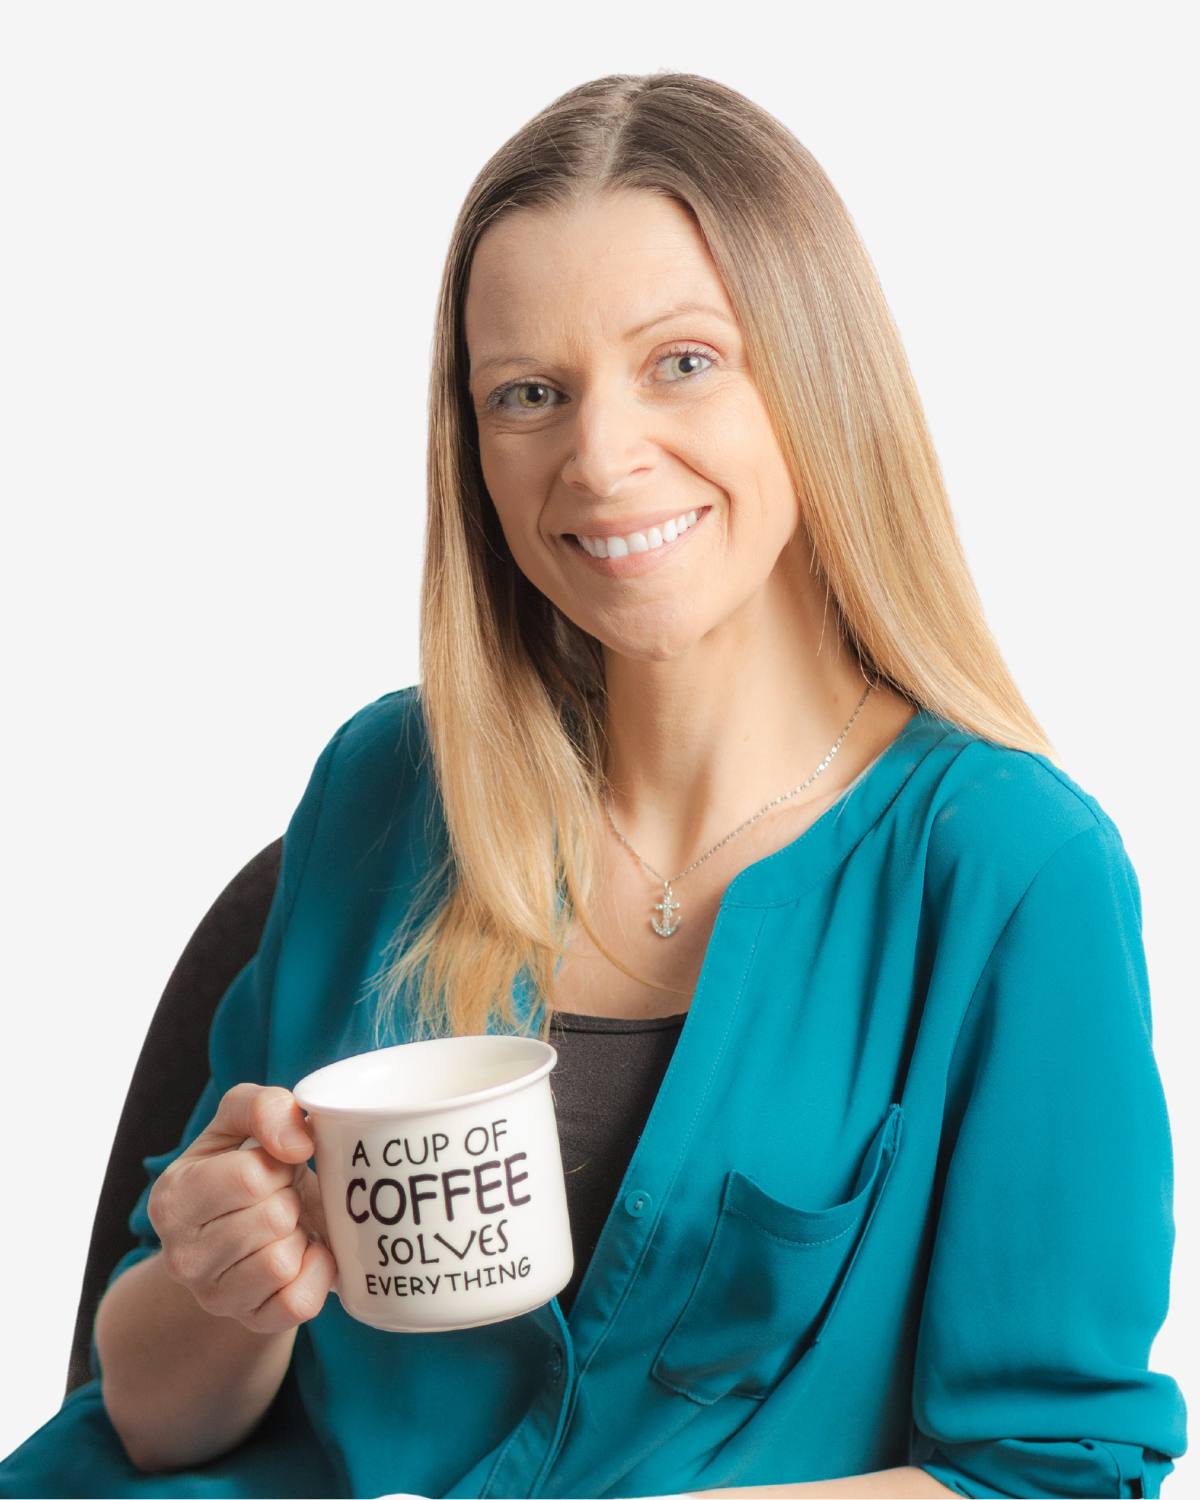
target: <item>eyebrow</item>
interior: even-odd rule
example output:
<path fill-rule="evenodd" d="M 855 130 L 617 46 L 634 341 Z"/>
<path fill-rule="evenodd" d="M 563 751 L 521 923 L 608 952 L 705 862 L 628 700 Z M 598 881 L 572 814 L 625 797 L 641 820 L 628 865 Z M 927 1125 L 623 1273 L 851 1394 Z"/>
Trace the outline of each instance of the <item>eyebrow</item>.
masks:
<path fill-rule="evenodd" d="M 725 313 L 706 303 L 695 301 L 685 301 L 659 313 L 627 330 L 624 335 L 626 341 L 661 323 L 685 314 L 704 314 L 714 317 L 732 327 L 732 321 Z M 505 355 L 492 356 L 471 365 L 471 376 L 477 375 L 493 367 L 506 364 L 519 365 L 535 365 L 544 362 L 535 357 L 527 355 Z"/>

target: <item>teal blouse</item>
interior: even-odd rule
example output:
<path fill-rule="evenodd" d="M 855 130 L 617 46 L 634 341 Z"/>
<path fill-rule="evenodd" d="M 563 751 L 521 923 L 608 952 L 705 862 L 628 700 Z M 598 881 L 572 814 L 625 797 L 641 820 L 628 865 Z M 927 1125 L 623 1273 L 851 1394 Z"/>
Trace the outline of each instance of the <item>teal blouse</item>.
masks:
<path fill-rule="evenodd" d="M 1041 756 L 996 745 L 924 710 L 800 838 L 743 869 L 726 888 L 682 1033 L 567 1319 L 556 1299 L 521 1317 L 473 1329 L 418 1335 L 383 1333 L 347 1317 L 336 1297 L 299 1329 L 290 1370 L 263 1422 L 239 1448 L 199 1468 L 148 1476 L 131 1467 L 104 1410 L 94 1339 L 93 1378 L 0 1465 L 0 1496 L 98 1495 L 329 1496 L 651 1496 L 694 1489 L 816 1480 L 914 1463 L 963 1496 L 1154 1496 L 1186 1446 L 1186 1407 L 1177 1383 L 1147 1363 L 1167 1310 L 1174 1235 L 1172 1139 L 1154 1050 L 1138 881 L 1117 828 L 1095 799 Z M 445 838 L 416 686 L 388 693 L 354 714 L 326 744 L 286 831 L 282 870 L 258 951 L 230 985 L 211 1023 L 209 1080 L 176 1147 L 144 1161 L 150 1179 L 129 1220 L 139 1243 L 113 1267 L 109 1283 L 159 1247 L 145 1208 L 152 1182 L 213 1117 L 223 1092 L 241 1080 L 291 1087 L 313 1068 L 371 1047 L 371 1001 L 357 1004 L 425 864 Z M 532 988 L 519 982 L 513 994 L 526 1015 Z"/>

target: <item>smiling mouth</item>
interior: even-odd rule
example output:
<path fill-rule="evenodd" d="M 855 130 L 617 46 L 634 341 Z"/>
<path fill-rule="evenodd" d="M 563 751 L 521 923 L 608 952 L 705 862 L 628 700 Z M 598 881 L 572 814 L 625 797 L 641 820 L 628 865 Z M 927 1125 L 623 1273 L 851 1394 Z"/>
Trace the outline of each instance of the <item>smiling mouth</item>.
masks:
<path fill-rule="evenodd" d="M 674 555 L 703 523 L 712 506 L 696 507 L 696 521 L 669 540 L 661 534 L 661 528 L 654 528 L 662 538 L 657 544 L 645 533 L 647 545 L 639 550 L 630 550 L 623 555 L 599 557 L 584 547 L 577 534 L 565 533 L 564 540 L 574 553 L 598 571 L 615 576 L 640 573 L 655 566 L 669 554 Z"/>

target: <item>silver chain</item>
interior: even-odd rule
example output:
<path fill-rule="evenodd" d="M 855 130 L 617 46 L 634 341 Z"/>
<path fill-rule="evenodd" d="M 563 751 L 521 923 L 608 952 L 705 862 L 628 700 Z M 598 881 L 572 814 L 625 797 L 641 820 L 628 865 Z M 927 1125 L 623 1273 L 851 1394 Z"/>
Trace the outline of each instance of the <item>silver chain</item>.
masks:
<path fill-rule="evenodd" d="M 617 837 L 642 865 L 664 885 L 663 901 L 655 903 L 655 910 L 663 911 L 663 919 L 650 918 L 652 927 L 659 936 L 669 937 L 682 922 L 674 916 L 682 908 L 672 898 L 671 887 L 774 806 L 790 799 L 808 787 L 832 762 L 846 736 L 856 720 L 876 683 L 870 682 L 853 714 L 820 764 L 804 781 L 790 791 L 773 799 L 697 859 L 678 875 L 669 879 L 665 878 L 637 853 L 617 828 L 612 818 L 607 792 L 602 792 L 602 801 L 609 823 Z"/>

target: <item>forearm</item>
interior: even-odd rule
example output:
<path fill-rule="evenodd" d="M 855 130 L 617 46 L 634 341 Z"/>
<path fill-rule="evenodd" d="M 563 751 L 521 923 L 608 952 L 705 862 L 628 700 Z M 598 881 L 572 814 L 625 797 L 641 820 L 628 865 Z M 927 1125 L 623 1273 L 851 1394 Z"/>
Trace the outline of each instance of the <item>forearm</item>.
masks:
<path fill-rule="evenodd" d="M 201 1464 L 230 1451 L 253 1431 L 277 1394 L 288 1369 L 297 1328 L 276 1334 L 256 1334 L 232 1318 L 209 1315 L 186 1288 L 167 1277 L 160 1252 L 125 1270 L 101 1300 L 94 1331 L 102 1369 L 102 1398 L 109 1416 L 134 1466 L 149 1472 Z"/>
<path fill-rule="evenodd" d="M 834 1479 L 793 1484 L 699 1490 L 690 1492 L 679 1500 L 691 1500 L 695 1497 L 735 1497 L 739 1500 L 782 1500 L 786 1497 L 810 1497 L 815 1500 L 825 1497 L 860 1497 L 864 1500 L 879 1496 L 879 1500 L 918 1500 L 922 1497 L 951 1497 L 962 1500 L 958 1493 L 942 1484 L 923 1469 L 912 1465 Z"/>

